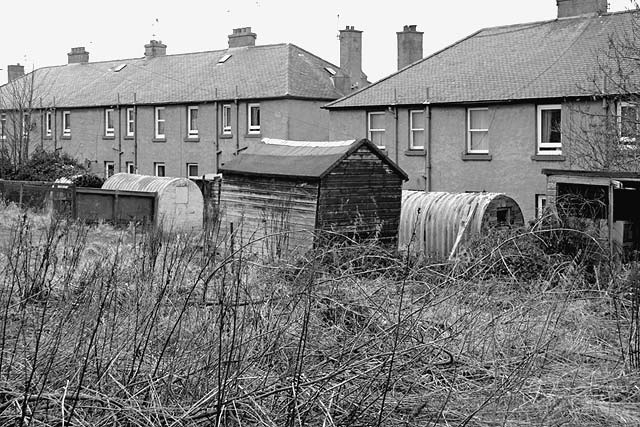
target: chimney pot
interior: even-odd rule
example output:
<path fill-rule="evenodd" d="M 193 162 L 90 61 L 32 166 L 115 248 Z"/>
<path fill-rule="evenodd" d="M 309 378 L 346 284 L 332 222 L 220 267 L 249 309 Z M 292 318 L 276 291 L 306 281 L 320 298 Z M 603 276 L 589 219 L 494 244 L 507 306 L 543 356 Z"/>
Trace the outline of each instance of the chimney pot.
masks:
<path fill-rule="evenodd" d="M 257 35 L 251 31 L 251 27 L 244 27 L 242 28 L 237 28 L 232 30 L 232 34 L 228 35 L 228 42 L 229 48 L 242 47 L 251 46 L 255 46 Z"/>
<path fill-rule="evenodd" d="M 145 58 L 148 59 L 156 57 L 165 56 L 166 54 L 166 50 L 167 46 L 160 41 L 154 40 L 150 40 L 150 42 L 144 45 L 145 49 Z"/>
<path fill-rule="evenodd" d="M 85 47 L 72 47 L 70 52 L 68 54 L 68 64 L 79 63 L 89 63 L 89 52 L 85 51 Z"/>
<path fill-rule="evenodd" d="M 24 66 L 18 63 L 15 65 L 8 65 L 7 69 L 8 75 L 8 81 L 9 83 L 23 76 L 24 76 Z"/>
<path fill-rule="evenodd" d="M 558 18 L 562 18 L 590 14 L 600 14 L 607 13 L 608 9 L 608 0 L 557 0 L 558 14 Z"/>
<path fill-rule="evenodd" d="M 337 89 L 342 93 L 346 94 L 358 87 L 363 87 L 367 84 L 366 77 L 362 70 L 362 31 L 356 30 L 354 26 L 346 26 L 345 30 L 341 30 L 339 38 L 340 42 L 340 61 L 341 75 L 335 80 Z"/>
<path fill-rule="evenodd" d="M 397 62 L 398 70 L 423 58 L 423 32 L 419 32 L 416 25 L 405 25 L 403 32 L 397 32 Z"/>

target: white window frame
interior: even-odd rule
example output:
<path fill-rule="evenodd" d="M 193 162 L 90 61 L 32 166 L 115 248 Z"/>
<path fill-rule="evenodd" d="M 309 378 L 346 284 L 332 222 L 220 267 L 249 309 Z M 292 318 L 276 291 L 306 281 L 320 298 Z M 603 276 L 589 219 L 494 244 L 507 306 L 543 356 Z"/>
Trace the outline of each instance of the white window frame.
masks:
<path fill-rule="evenodd" d="M 371 136 L 376 132 L 386 133 L 386 128 L 371 128 L 371 120 L 372 116 L 379 115 L 384 118 L 387 114 L 383 111 L 372 111 L 367 113 L 367 133 L 369 141 L 373 142 L 375 139 Z M 385 145 L 379 145 L 378 148 L 381 149 L 385 149 Z"/>
<path fill-rule="evenodd" d="M 6 132 L 6 125 L 7 117 L 6 113 L 0 113 L 0 140 L 6 140 L 7 137 Z"/>
<path fill-rule="evenodd" d="M 473 111 L 485 111 L 489 114 L 489 107 L 475 107 L 473 108 L 467 108 L 467 153 L 472 154 L 489 154 L 489 149 L 472 149 L 472 133 L 480 133 L 482 132 L 486 134 L 488 139 L 489 128 L 483 128 L 471 129 L 471 116 Z M 488 140 L 487 143 L 488 146 Z"/>
<path fill-rule="evenodd" d="M 617 111 L 618 133 L 620 142 L 631 146 L 635 146 L 638 141 L 636 141 L 636 138 L 623 136 L 622 133 L 622 107 L 630 107 L 635 108 L 636 112 L 636 126 L 640 131 L 640 104 L 631 102 L 621 101 L 617 103 Z"/>
<path fill-rule="evenodd" d="M 415 150 L 422 150 L 425 148 L 424 145 L 415 145 L 415 139 L 414 132 L 423 132 L 425 138 L 426 140 L 426 134 L 424 134 L 425 130 L 425 119 L 424 115 L 426 110 L 409 110 L 410 144 L 410 149 Z M 414 123 L 414 114 L 422 114 L 421 120 L 419 124 L 422 127 L 416 127 L 417 123 Z"/>
<path fill-rule="evenodd" d="M 62 122 L 63 136 L 66 137 L 70 137 L 71 135 L 71 112 L 68 110 L 66 110 L 62 112 Z"/>
<path fill-rule="evenodd" d="M 199 135 L 198 128 L 197 130 L 198 124 L 197 122 L 198 118 L 198 106 L 188 106 L 187 109 L 187 134 L 189 138 L 197 138 Z M 196 111 L 196 128 L 194 129 L 191 127 L 192 123 L 192 117 L 193 111 Z"/>
<path fill-rule="evenodd" d="M 108 137 L 112 137 L 115 136 L 114 112 L 115 110 L 112 108 L 107 108 L 105 109 L 104 120 L 104 136 Z M 111 122 L 111 127 L 109 127 L 109 119 Z"/>
<path fill-rule="evenodd" d="M 249 103 L 247 106 L 247 130 L 248 134 L 261 134 L 261 125 L 260 104 L 258 103 Z M 253 108 L 258 108 L 258 125 L 252 123 L 252 116 L 251 112 Z"/>
<path fill-rule="evenodd" d="M 227 135 L 231 135 L 232 133 L 231 114 L 232 110 L 230 104 L 223 104 L 222 109 L 222 134 Z"/>
<path fill-rule="evenodd" d="M 135 166 L 134 162 L 126 162 L 126 169 L 127 173 L 131 174 L 135 174 Z"/>
<path fill-rule="evenodd" d="M 154 112 L 154 131 L 155 139 L 166 139 L 166 116 L 160 119 L 160 112 L 166 112 L 165 107 L 155 107 Z M 160 134 L 159 131 L 159 125 L 161 122 L 164 126 L 164 133 Z"/>
<path fill-rule="evenodd" d="M 110 165 L 113 169 L 113 174 L 115 174 L 115 163 L 112 161 L 105 161 L 104 164 L 104 175 L 105 179 L 109 179 L 108 178 L 113 175 L 109 175 L 108 170 L 108 169 Z"/>
<path fill-rule="evenodd" d="M 126 136 L 129 137 L 134 137 L 135 135 L 135 112 L 133 107 L 130 107 L 126 109 Z"/>
<path fill-rule="evenodd" d="M 548 199 L 546 194 L 536 194 L 535 205 L 536 219 L 540 219 L 543 217 L 546 206 Z"/>
<path fill-rule="evenodd" d="M 154 165 L 154 172 L 155 176 L 166 176 L 166 166 L 164 162 L 155 162 Z M 158 174 L 160 166 L 161 167 L 163 168 L 163 175 L 160 175 Z"/>
<path fill-rule="evenodd" d="M 49 138 L 52 137 L 52 111 L 50 110 L 46 110 L 48 111 L 45 111 L 44 119 L 45 137 Z"/>
<path fill-rule="evenodd" d="M 562 125 L 562 108 L 561 104 L 549 104 L 547 105 L 537 105 L 537 134 L 536 139 L 537 143 L 536 148 L 536 154 L 541 155 L 562 155 L 562 127 L 560 130 L 561 142 L 542 142 L 542 111 L 559 110 L 561 114 L 561 127 Z M 542 150 L 546 148 L 548 150 Z"/>
<path fill-rule="evenodd" d="M 197 177 L 201 176 L 197 174 L 195 175 L 190 174 L 190 168 L 194 166 L 197 170 L 199 168 L 198 163 L 187 163 L 186 165 L 186 169 L 187 177 Z"/>

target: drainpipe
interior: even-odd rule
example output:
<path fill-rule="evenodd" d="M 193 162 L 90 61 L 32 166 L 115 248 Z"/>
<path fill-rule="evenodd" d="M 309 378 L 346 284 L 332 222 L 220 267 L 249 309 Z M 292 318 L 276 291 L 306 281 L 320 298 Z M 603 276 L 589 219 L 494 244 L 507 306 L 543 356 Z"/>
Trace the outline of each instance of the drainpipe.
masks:
<path fill-rule="evenodd" d="M 134 127 L 134 171 L 137 175 L 139 173 L 138 156 L 138 129 L 137 106 L 137 97 L 135 91 L 133 94 L 133 105 Z"/>
<path fill-rule="evenodd" d="M 220 136 L 219 129 L 219 104 L 216 100 L 214 103 L 215 119 L 214 123 L 215 123 L 215 147 L 214 158 L 215 172 L 217 175 L 219 168 L 219 134 Z M 217 98 L 217 93 L 216 96 Z"/>
<path fill-rule="evenodd" d="M 398 139 L 399 135 L 398 114 L 398 108 L 396 105 L 394 108 L 394 112 L 395 136 L 395 163 L 399 165 L 399 143 Z"/>
<path fill-rule="evenodd" d="M 425 107 L 425 175 L 425 191 L 430 192 L 432 189 L 432 180 L 431 173 L 432 167 L 431 160 L 432 156 L 431 139 L 431 113 L 430 106 L 428 103 Z"/>
<path fill-rule="evenodd" d="M 118 158 L 118 173 L 122 172 L 122 167 L 121 163 L 123 151 L 122 153 L 122 146 L 121 123 L 121 107 L 120 96 L 118 92 L 117 96 L 118 104 Z"/>

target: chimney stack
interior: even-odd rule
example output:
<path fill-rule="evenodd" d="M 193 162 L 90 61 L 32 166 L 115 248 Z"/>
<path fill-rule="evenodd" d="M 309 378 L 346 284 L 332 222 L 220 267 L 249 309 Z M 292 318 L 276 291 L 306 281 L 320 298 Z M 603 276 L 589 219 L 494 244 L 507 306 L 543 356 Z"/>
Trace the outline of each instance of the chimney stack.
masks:
<path fill-rule="evenodd" d="M 229 48 L 244 47 L 251 46 L 255 46 L 257 35 L 251 31 L 251 27 L 245 27 L 233 29 L 233 33 L 228 36 L 228 42 Z"/>
<path fill-rule="evenodd" d="M 557 0 L 558 14 L 558 18 L 561 18 L 577 16 L 588 14 L 600 14 L 607 13 L 608 9 L 608 0 Z"/>
<path fill-rule="evenodd" d="M 13 65 L 8 65 L 7 69 L 8 73 L 8 81 L 9 83 L 24 76 L 24 66 L 19 64 Z"/>
<path fill-rule="evenodd" d="M 68 54 L 68 64 L 79 63 L 89 63 L 89 52 L 85 51 L 85 47 L 73 47 Z"/>
<path fill-rule="evenodd" d="M 366 77 L 362 70 L 362 31 L 355 30 L 354 26 L 348 26 L 343 30 L 339 30 L 340 50 L 340 67 L 343 74 L 340 79 L 336 79 L 338 90 L 345 94 L 363 87 L 366 83 Z"/>
<path fill-rule="evenodd" d="M 167 46 L 160 41 L 154 40 L 150 40 L 150 42 L 144 45 L 145 49 L 145 58 L 148 59 L 156 57 L 165 56 L 166 54 L 166 50 Z"/>
<path fill-rule="evenodd" d="M 423 32 L 416 31 L 417 25 L 405 25 L 402 32 L 397 32 L 397 52 L 398 70 L 402 69 L 402 68 L 423 58 Z"/>

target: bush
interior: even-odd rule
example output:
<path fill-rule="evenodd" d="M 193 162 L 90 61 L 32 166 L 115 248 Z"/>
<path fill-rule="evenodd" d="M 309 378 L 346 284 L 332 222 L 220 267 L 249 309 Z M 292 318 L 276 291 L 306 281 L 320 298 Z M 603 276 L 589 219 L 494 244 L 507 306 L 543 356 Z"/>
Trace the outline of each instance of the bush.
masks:
<path fill-rule="evenodd" d="M 77 176 L 72 179 L 73 184 L 79 187 L 101 188 L 105 180 L 105 179 L 96 175 L 90 174 L 85 174 Z"/>
<path fill-rule="evenodd" d="M 10 171 L 5 174 L 3 169 L 3 176 L 7 179 L 30 181 L 54 181 L 60 178 L 73 176 L 85 173 L 86 168 L 69 155 L 65 153 L 51 152 L 38 148 L 32 154 L 26 163 L 18 166 L 12 165 L 8 157 L 0 156 L 0 166 Z M 9 163 L 5 166 L 5 160 Z"/>

